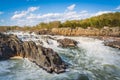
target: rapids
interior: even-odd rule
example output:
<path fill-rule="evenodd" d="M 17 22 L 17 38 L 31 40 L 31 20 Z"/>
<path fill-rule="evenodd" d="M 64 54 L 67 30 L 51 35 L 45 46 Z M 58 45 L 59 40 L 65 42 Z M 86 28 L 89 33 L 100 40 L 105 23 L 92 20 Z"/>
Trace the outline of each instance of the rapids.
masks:
<path fill-rule="evenodd" d="M 50 74 L 43 70 L 33 63 L 31 62 L 27 59 L 14 59 L 0 62 L 0 80 L 120 80 L 120 50 L 115 48 L 107 47 L 109 46 L 104 46 L 103 41 L 96 39 L 85 37 L 80 37 L 82 36 L 76 37 L 60 36 L 42 35 L 37 35 L 33 33 L 30 33 L 26 32 L 26 33 L 18 31 L 12 31 L 10 32 L 5 33 L 8 34 L 14 34 L 18 36 L 21 40 L 26 41 L 32 41 L 36 42 L 37 45 L 41 45 L 48 48 L 48 47 L 51 48 L 58 53 L 63 60 L 69 64 L 68 68 L 65 73 L 58 74 L 54 73 Z M 68 38 L 76 40 L 78 43 L 78 47 L 72 48 L 64 48 L 57 46 L 60 44 L 55 40 L 59 39 L 63 39 L 64 38 Z"/>

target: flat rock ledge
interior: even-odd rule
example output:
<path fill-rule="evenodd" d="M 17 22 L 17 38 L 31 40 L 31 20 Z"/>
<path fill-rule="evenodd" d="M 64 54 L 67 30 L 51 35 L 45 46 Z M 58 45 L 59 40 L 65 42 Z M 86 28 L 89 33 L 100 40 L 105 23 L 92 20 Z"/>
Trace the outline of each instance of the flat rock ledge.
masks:
<path fill-rule="evenodd" d="M 120 41 L 112 41 L 111 42 L 107 42 L 103 43 L 106 45 L 104 46 L 110 46 L 111 47 L 120 49 Z"/>
<path fill-rule="evenodd" d="M 31 61 L 35 63 L 40 67 L 46 70 L 47 72 L 52 73 L 52 72 L 59 73 L 65 72 L 66 66 L 67 66 L 65 62 L 61 59 L 59 55 L 51 49 L 49 48 L 45 48 L 41 46 L 36 45 L 35 42 L 31 41 L 26 41 L 24 42 L 20 40 L 17 36 L 13 35 L 7 35 L 0 33 L 0 60 L 4 60 L 12 58 L 10 57 L 19 56 L 25 58 L 27 58 Z"/>

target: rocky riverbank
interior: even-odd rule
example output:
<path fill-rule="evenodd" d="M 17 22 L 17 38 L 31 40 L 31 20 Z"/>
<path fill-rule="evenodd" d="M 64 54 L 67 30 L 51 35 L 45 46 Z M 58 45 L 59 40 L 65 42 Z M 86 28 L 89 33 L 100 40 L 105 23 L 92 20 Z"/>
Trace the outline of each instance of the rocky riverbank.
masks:
<path fill-rule="evenodd" d="M 78 27 L 74 29 L 70 28 L 55 28 L 49 29 L 51 30 L 46 29 L 35 31 L 33 32 L 37 32 L 35 33 L 40 35 L 41 34 L 48 34 L 57 35 L 72 36 L 107 36 L 120 37 L 120 27 L 110 27 L 112 28 L 108 27 L 105 27 L 100 29 L 89 27 L 87 29 L 83 29 L 83 28 Z"/>
<path fill-rule="evenodd" d="M 47 30 L 41 30 L 36 32 L 36 34 L 40 34 L 38 35 L 45 34 L 57 35 L 72 36 L 87 36 L 92 37 L 92 35 L 94 39 L 95 38 L 100 39 L 106 41 L 103 43 L 107 46 L 118 48 L 120 49 L 120 27 L 114 27 L 108 28 L 110 27 L 105 27 L 101 29 L 98 29 L 89 27 L 86 29 L 84 29 L 79 27 L 74 29 L 68 28 L 54 28 L 50 30 L 45 29 Z M 60 41 L 63 43 L 64 43 L 64 41 Z"/>
<path fill-rule="evenodd" d="M 35 63 L 40 67 L 41 67 L 47 71 L 51 73 L 51 72 L 62 73 L 60 72 L 65 72 L 66 65 L 64 61 L 60 58 L 58 54 L 51 49 L 49 48 L 45 48 L 41 46 L 36 45 L 35 42 L 31 41 L 24 41 L 24 42 L 20 40 L 17 36 L 13 35 L 7 35 L 0 33 L 0 60 L 4 60 L 12 58 L 10 57 L 19 56 L 24 58 L 28 58 L 31 61 Z"/>

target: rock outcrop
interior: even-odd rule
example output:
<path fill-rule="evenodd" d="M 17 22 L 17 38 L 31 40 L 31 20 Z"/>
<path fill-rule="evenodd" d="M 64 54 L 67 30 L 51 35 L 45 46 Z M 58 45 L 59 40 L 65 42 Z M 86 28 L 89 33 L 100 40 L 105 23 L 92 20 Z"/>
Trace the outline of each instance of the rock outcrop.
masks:
<path fill-rule="evenodd" d="M 51 73 L 52 72 L 60 73 L 65 71 L 66 65 L 64 61 L 62 61 L 62 60 L 57 53 L 53 51 L 53 50 L 49 48 L 45 48 L 41 46 L 36 45 L 33 41 L 26 41 L 24 42 L 20 40 L 17 36 L 13 35 L 9 35 L 1 34 L 0 32 L 0 60 L 5 60 L 15 56 L 20 56 L 24 58 L 28 58 L 31 61 L 35 63 L 40 67 L 41 67 L 47 71 Z"/>
<path fill-rule="evenodd" d="M 35 31 L 35 33 L 39 35 L 50 34 L 52 35 L 51 31 L 47 29 L 42 29 L 38 31 Z"/>
<path fill-rule="evenodd" d="M 50 31 L 54 34 L 59 35 L 72 36 L 108 36 L 119 37 L 120 35 L 120 27 L 112 27 L 114 28 L 105 27 L 101 29 L 93 28 L 89 27 L 86 29 L 81 28 L 79 27 L 74 28 L 76 29 L 66 28 L 54 28 Z"/>
<path fill-rule="evenodd" d="M 106 45 L 104 46 L 110 46 L 111 47 L 120 49 L 120 41 L 113 41 L 111 42 L 107 42 L 103 43 Z"/>
<path fill-rule="evenodd" d="M 57 40 L 59 44 L 59 46 L 64 47 L 76 47 L 77 45 L 77 41 L 71 39 L 65 38 L 63 39 L 59 39 Z"/>

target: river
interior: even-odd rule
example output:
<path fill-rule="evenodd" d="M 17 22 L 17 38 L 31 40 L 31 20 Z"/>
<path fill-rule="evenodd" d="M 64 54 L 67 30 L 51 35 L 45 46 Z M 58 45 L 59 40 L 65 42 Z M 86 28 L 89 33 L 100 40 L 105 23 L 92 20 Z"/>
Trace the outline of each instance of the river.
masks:
<path fill-rule="evenodd" d="M 14 59 L 3 61 L 0 62 L 0 80 L 120 80 L 120 50 L 115 48 L 107 47 L 109 46 L 104 46 L 103 41 L 97 39 L 85 37 L 78 36 L 80 37 L 57 36 L 45 35 L 37 35 L 33 33 L 30 34 L 26 32 L 27 33 L 21 32 L 9 32 L 5 34 L 14 34 L 18 36 L 21 40 L 26 41 L 32 41 L 36 42 L 37 45 L 41 45 L 48 48 L 48 47 L 51 48 L 58 53 L 63 60 L 69 64 L 68 68 L 67 68 L 65 73 L 58 74 L 54 73 L 51 74 L 38 67 L 38 66 L 31 62 L 27 59 Z M 64 38 L 68 38 L 76 40 L 78 43 L 78 47 L 72 48 L 64 48 L 57 46 L 60 44 L 55 40 L 59 39 L 63 39 Z"/>

